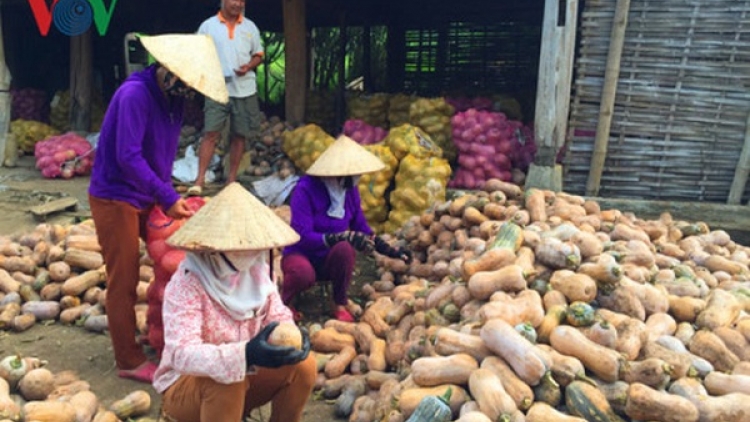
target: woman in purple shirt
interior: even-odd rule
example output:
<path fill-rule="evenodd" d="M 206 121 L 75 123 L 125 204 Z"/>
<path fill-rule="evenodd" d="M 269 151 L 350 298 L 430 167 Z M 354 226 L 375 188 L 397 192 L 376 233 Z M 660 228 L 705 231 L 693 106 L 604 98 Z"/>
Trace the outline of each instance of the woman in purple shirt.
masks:
<path fill-rule="evenodd" d="M 89 189 L 89 203 L 107 271 L 107 294 L 106 305 L 110 335 L 119 376 L 151 383 L 156 365 L 149 361 L 135 338 L 135 317 L 136 289 L 139 278 L 139 238 L 145 239 L 145 225 L 150 209 L 159 204 L 171 218 L 188 218 L 192 213 L 184 199 L 174 190 L 171 180 L 172 167 L 177 151 L 183 112 L 183 98 L 194 94 L 192 88 L 218 101 L 228 102 L 228 96 L 214 44 L 207 35 L 163 35 L 141 38 L 141 42 L 158 63 L 131 75 L 115 92 L 105 115 L 96 150 L 96 157 Z"/>
<path fill-rule="evenodd" d="M 374 250 L 393 256 L 409 258 L 407 251 L 394 249 L 374 235 L 363 214 L 357 183 L 359 175 L 382 170 L 385 166 L 380 159 L 346 136 L 341 136 L 313 163 L 297 184 L 291 196 L 291 225 L 301 238 L 299 242 L 284 249 L 282 261 L 283 280 L 282 301 L 294 311 L 297 320 L 300 316 L 290 304 L 297 294 L 313 286 L 317 280 L 329 280 L 332 284 L 335 307 L 334 318 L 344 321 L 355 321 L 346 308 L 348 300 L 347 294 L 355 263 L 355 251 L 369 253 Z"/>

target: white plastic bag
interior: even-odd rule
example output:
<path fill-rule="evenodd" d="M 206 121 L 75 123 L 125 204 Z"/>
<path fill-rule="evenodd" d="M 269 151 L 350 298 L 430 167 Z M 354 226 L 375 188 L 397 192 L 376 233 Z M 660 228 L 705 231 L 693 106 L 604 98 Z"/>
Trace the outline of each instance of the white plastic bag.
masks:
<path fill-rule="evenodd" d="M 287 178 L 283 179 L 274 174 L 263 179 L 253 182 L 253 186 L 254 190 L 267 206 L 278 206 L 282 205 L 290 194 L 299 179 L 299 176 L 295 175 L 288 176 Z"/>
<path fill-rule="evenodd" d="M 172 176 L 177 180 L 181 182 L 188 183 L 194 182 L 197 178 L 198 170 L 198 158 L 195 152 L 193 145 L 189 145 L 186 149 L 185 153 L 185 157 L 175 161 L 173 167 Z M 215 166 L 218 161 L 218 156 L 214 155 L 205 176 L 205 183 L 213 183 L 216 179 L 215 173 L 211 168 Z"/>

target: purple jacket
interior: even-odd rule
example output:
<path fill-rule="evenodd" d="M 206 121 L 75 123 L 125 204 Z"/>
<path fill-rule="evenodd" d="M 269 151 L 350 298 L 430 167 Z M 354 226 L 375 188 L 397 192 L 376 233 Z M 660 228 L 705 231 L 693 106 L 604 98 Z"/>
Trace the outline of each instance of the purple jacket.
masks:
<path fill-rule="evenodd" d="M 363 213 L 358 189 L 354 187 L 347 192 L 345 199 L 345 216 L 341 219 L 330 218 L 327 214 L 330 201 L 325 185 L 320 178 L 307 175 L 300 178 L 292 193 L 290 201 L 291 215 L 291 226 L 300 236 L 299 242 L 284 249 L 283 254 L 300 253 L 308 257 L 312 261 L 319 262 L 327 255 L 329 248 L 324 244 L 323 235 L 327 233 L 335 233 L 350 230 L 359 231 L 369 235 L 373 233 Z"/>
<path fill-rule="evenodd" d="M 174 190 L 171 180 L 172 167 L 177 153 L 183 114 L 183 100 L 176 98 L 168 99 L 159 88 L 156 78 L 156 66 L 152 65 L 142 71 L 134 73 L 119 87 L 111 101 L 104 117 L 96 152 L 88 194 L 98 198 L 123 201 L 143 210 L 157 203 L 167 210 L 179 199 L 179 194 Z"/>

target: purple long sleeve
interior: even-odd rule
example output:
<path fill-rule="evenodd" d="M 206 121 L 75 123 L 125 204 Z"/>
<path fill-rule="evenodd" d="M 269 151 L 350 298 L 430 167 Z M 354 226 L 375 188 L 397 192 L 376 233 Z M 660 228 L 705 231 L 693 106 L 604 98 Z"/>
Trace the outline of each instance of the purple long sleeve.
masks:
<path fill-rule="evenodd" d="M 361 207 L 361 202 L 358 190 L 355 186 L 347 192 L 344 205 L 345 213 L 343 218 L 338 219 L 328 216 L 327 211 L 330 205 L 330 200 L 324 184 L 319 178 L 304 175 L 298 182 L 293 192 L 290 201 L 291 215 L 291 226 L 301 236 L 299 242 L 284 249 L 284 254 L 300 253 L 305 255 L 312 260 L 322 260 L 328 252 L 329 248 L 324 244 L 323 235 L 327 233 L 335 233 L 350 230 L 358 231 L 368 234 L 373 234 L 372 230 L 367 222 Z"/>
<path fill-rule="evenodd" d="M 171 182 L 172 167 L 176 157 L 182 120 L 183 102 L 178 99 L 169 99 L 161 91 L 156 80 L 156 67 L 152 66 L 130 76 L 116 92 L 106 112 L 97 146 L 96 156 L 89 189 L 90 195 L 101 198 L 124 201 L 139 209 L 158 204 L 167 209 L 179 199 L 179 195 L 174 189 Z"/>

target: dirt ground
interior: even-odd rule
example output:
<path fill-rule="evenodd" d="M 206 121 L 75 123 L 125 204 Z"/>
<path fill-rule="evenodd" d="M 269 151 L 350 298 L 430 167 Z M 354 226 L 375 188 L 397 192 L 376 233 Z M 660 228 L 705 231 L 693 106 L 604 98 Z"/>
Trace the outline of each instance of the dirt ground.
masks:
<path fill-rule="evenodd" d="M 152 398 L 152 409 L 148 417 L 156 420 L 160 406 L 160 397 L 151 386 L 117 377 L 109 338 L 107 334 L 92 333 L 82 328 L 55 324 L 37 324 L 26 332 L 16 333 L 0 331 L 0 357 L 17 353 L 40 358 L 49 362 L 47 367 L 52 371 L 75 370 L 81 379 L 89 382 L 92 390 L 106 407 L 136 389 L 148 390 Z M 58 179 L 44 179 L 34 167 L 33 157 L 23 157 L 15 168 L 0 167 L 0 213 L 4 214 L 0 221 L 0 235 L 30 232 L 42 220 L 38 220 L 29 212 L 30 208 L 64 196 L 75 197 L 79 202 L 76 209 L 59 212 L 46 218 L 46 222 L 63 223 L 72 223 L 87 216 L 89 211 L 87 198 L 88 178 Z M 316 288 L 306 293 L 299 308 L 306 316 L 306 324 L 325 321 L 326 315 L 322 305 L 325 301 L 317 300 L 321 290 Z M 332 405 L 312 396 L 305 410 L 303 422 L 319 422 L 336 420 Z M 248 421 L 266 421 L 270 415 L 270 406 L 254 411 Z M 364 269 L 355 282 L 359 284 L 367 278 Z M 359 266 L 372 268 L 369 262 L 362 262 Z"/>

